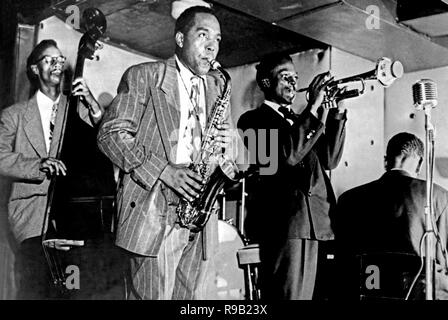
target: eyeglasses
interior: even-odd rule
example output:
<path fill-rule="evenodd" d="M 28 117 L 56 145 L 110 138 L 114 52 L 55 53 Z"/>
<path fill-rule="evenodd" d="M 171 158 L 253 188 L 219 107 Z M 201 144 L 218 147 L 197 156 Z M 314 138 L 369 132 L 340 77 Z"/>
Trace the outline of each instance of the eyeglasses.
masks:
<path fill-rule="evenodd" d="M 291 82 L 298 83 L 299 79 L 299 77 L 297 73 L 283 73 L 279 75 L 280 80 L 282 80 L 287 82 Z"/>
<path fill-rule="evenodd" d="M 35 65 L 36 64 L 41 61 L 44 61 L 46 64 L 53 65 L 56 63 L 62 64 L 63 65 L 65 63 L 66 59 L 66 57 L 62 56 L 50 56 L 46 55 L 35 61 Z"/>

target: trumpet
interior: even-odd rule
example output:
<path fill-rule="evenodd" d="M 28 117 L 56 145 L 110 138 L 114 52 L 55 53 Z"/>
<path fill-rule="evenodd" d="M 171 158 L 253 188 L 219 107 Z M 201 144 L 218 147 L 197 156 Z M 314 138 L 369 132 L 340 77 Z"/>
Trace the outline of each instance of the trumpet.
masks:
<path fill-rule="evenodd" d="M 382 57 L 377 62 L 375 69 L 364 73 L 333 81 L 327 84 L 324 103 L 332 99 L 333 99 L 337 102 L 342 100 L 359 96 L 365 92 L 365 81 L 372 80 L 376 80 L 385 87 L 389 87 L 395 80 L 402 77 L 404 70 L 402 63 L 398 60 L 393 62 L 390 58 Z M 363 88 L 341 91 L 340 85 L 352 83 L 354 82 L 361 82 Z M 308 97 L 309 87 L 297 90 L 297 92 L 307 92 L 307 101 Z"/>

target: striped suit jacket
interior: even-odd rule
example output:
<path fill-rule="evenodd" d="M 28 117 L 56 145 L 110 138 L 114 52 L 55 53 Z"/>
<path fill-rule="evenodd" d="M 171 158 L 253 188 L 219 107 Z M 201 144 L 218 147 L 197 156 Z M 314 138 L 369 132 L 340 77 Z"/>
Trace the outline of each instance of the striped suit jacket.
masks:
<path fill-rule="evenodd" d="M 118 93 L 104 115 L 98 135 L 98 146 L 122 172 L 117 196 L 118 208 L 118 219 L 116 245 L 137 254 L 148 256 L 157 256 L 167 228 L 179 228 L 175 223 L 177 217 L 175 211 L 180 198 L 159 180 L 159 176 L 167 164 L 175 160 L 180 118 L 180 106 L 176 66 L 174 57 L 165 61 L 151 62 L 132 66 L 124 73 L 118 88 Z M 217 74 L 210 72 L 207 76 L 206 104 L 208 115 L 223 87 L 223 82 Z M 217 234 L 216 215 L 212 216 L 204 231 L 209 235 L 205 239 L 211 239 Z M 230 113 L 228 108 L 227 119 Z"/>

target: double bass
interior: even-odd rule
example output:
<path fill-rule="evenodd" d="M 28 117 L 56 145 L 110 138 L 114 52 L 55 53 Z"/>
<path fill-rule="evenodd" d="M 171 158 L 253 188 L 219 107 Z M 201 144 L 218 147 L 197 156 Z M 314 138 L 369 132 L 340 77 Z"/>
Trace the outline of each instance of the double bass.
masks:
<path fill-rule="evenodd" d="M 57 157 L 67 166 L 67 176 L 53 176 L 50 184 L 44 224 L 42 232 L 42 243 L 54 286 L 63 294 L 67 291 L 66 277 L 67 279 L 66 266 L 79 264 L 81 260 L 94 259 L 96 254 L 94 250 L 86 251 L 89 243 L 93 243 L 96 248 L 101 247 L 106 235 L 110 235 L 113 216 L 115 185 L 112 163 L 99 151 L 96 142 L 97 129 L 81 119 L 78 112 L 79 108 L 83 108 L 79 96 L 69 95 L 63 122 L 62 134 L 57 151 Z M 83 72 L 85 59 L 93 59 L 95 52 L 98 48 L 98 41 L 105 32 L 108 25 L 102 12 L 95 8 L 88 8 L 83 12 L 82 21 L 83 27 L 86 31 L 80 39 L 73 79 L 83 76 Z M 88 270 L 80 270 L 81 274 L 86 275 Z M 85 252 L 90 252 L 86 259 Z"/>

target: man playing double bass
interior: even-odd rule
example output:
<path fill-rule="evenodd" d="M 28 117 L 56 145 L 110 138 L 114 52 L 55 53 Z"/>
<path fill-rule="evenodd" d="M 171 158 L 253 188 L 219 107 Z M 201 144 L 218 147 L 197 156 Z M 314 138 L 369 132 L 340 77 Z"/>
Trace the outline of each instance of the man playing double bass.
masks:
<path fill-rule="evenodd" d="M 27 71 L 30 81 L 37 86 L 38 90 L 29 100 L 15 104 L 3 110 L 0 119 L 0 174 L 8 178 L 13 182 L 8 204 L 8 219 L 15 238 L 19 244 L 18 255 L 18 274 L 19 280 L 18 299 L 44 299 L 50 297 L 50 280 L 48 266 L 44 256 L 40 234 L 49 227 L 43 223 L 48 197 L 48 190 L 50 183 L 50 178 L 55 175 L 67 175 L 66 165 L 61 161 L 55 158 L 58 145 L 61 138 L 64 114 L 66 110 L 67 97 L 61 93 L 61 81 L 65 59 L 54 40 L 42 40 L 33 50 L 27 60 Z M 82 120 L 91 125 L 98 123 L 104 111 L 93 96 L 82 78 L 78 78 L 74 80 L 72 95 L 83 96 L 83 104 L 78 109 L 79 116 Z M 58 249 L 70 249 L 69 245 Z"/>

